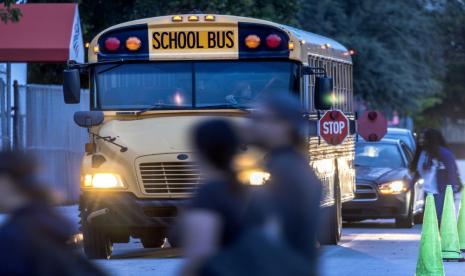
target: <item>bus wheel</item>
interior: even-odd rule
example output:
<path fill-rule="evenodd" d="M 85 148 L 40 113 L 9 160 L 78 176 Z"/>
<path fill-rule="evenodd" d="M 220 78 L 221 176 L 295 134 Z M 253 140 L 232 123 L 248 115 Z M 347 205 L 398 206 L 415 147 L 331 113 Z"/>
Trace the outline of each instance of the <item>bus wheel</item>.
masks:
<path fill-rule="evenodd" d="M 156 233 L 151 233 L 143 235 L 141 238 L 141 242 L 144 248 L 157 248 L 162 246 L 164 242 L 165 236 L 163 232 L 154 232 Z"/>
<path fill-rule="evenodd" d="M 93 227 L 87 223 L 82 223 L 83 245 L 84 251 L 86 255 L 89 259 L 109 259 L 112 253 L 112 243 L 109 236 L 101 229 L 97 228 L 98 227 Z"/>
<path fill-rule="evenodd" d="M 336 178 L 334 186 L 334 204 L 330 207 L 325 208 L 324 213 L 324 225 L 320 229 L 320 243 L 326 245 L 337 245 L 340 240 L 342 233 L 342 206 L 340 192 L 339 183 Z"/>

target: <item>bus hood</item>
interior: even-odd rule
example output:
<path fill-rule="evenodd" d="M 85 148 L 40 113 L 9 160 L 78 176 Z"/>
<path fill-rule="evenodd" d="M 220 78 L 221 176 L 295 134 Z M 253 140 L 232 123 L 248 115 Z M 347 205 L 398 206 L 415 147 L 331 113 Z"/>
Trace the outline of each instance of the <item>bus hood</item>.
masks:
<path fill-rule="evenodd" d="M 112 120 L 105 123 L 101 128 L 99 134 L 105 136 L 116 137 L 115 142 L 127 147 L 130 154 L 136 156 L 182 152 L 191 152 L 190 139 L 192 128 L 198 123 L 204 120 L 215 118 L 234 118 L 234 120 L 241 120 L 241 117 L 234 117 L 225 115 L 221 116 L 189 115 L 190 116 L 170 116 L 146 118 L 138 120 Z M 117 147 L 108 143 L 102 142 L 105 143 L 105 147 L 112 148 L 116 151 L 120 151 Z"/>

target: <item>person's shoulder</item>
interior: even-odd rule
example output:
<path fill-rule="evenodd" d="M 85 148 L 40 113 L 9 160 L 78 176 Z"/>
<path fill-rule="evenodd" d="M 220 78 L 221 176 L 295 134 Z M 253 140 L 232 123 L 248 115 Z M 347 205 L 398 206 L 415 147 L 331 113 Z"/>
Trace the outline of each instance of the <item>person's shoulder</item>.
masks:
<path fill-rule="evenodd" d="M 449 149 L 445 147 L 441 146 L 440 148 L 439 146 L 439 152 L 442 158 L 445 159 L 451 159 L 455 160 L 455 157 L 452 151 Z"/>

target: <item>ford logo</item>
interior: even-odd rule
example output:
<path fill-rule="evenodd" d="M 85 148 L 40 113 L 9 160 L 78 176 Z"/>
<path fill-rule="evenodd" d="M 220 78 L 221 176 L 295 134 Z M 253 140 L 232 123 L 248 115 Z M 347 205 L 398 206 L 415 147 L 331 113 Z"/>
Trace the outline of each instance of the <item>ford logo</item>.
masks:
<path fill-rule="evenodd" d="M 185 160 L 189 158 L 190 157 L 186 154 L 179 154 L 178 156 L 177 154 L 177 159 L 180 160 Z"/>

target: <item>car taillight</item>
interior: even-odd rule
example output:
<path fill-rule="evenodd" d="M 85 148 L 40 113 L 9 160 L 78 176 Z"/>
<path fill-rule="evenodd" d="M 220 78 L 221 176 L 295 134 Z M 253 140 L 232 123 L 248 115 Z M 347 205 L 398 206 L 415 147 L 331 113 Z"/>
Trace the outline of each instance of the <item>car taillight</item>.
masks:
<path fill-rule="evenodd" d="M 120 45 L 120 40 L 118 38 L 114 37 L 110 37 L 106 39 L 104 44 L 106 49 L 109 51 L 115 51 L 119 49 Z"/>

